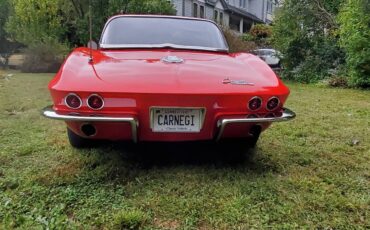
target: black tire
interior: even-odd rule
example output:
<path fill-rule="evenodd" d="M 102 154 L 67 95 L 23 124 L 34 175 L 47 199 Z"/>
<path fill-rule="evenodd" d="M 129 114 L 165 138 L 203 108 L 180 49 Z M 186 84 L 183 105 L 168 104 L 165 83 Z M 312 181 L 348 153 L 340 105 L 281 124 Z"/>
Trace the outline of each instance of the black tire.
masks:
<path fill-rule="evenodd" d="M 67 133 L 69 141 L 72 147 L 80 149 L 81 148 L 86 148 L 91 146 L 92 142 L 91 140 L 84 138 L 76 134 L 68 128 L 67 129 Z"/>
<path fill-rule="evenodd" d="M 225 154 L 227 154 L 228 157 L 237 159 L 242 160 L 248 159 L 252 157 L 253 157 L 255 151 L 256 141 L 251 141 L 247 139 L 230 139 L 228 140 L 223 140 L 219 143 L 218 147 L 221 152 Z"/>
<path fill-rule="evenodd" d="M 249 138 L 234 139 L 224 140 L 222 142 L 222 146 L 230 151 L 232 151 L 238 154 L 248 154 L 255 151 L 254 150 L 255 148 L 261 133 L 261 127 L 259 126 L 254 126 L 249 132 L 253 135 Z"/>

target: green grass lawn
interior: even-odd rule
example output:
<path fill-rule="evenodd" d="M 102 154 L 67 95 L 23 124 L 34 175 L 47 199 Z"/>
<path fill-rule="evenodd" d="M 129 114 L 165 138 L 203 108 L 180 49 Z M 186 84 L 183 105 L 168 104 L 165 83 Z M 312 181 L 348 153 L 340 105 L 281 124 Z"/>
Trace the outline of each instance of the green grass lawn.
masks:
<path fill-rule="evenodd" d="M 195 144 L 188 146 L 169 145 L 137 146 L 122 143 L 118 144 L 106 143 L 97 149 L 76 150 L 70 147 L 66 137 L 65 123 L 42 118 L 39 111 L 51 102 L 47 88 L 48 81 L 53 77 L 49 74 L 16 74 L 11 77 L 0 77 L 0 229 L 104 229 L 121 228 L 166 229 L 254 229 L 271 228 L 370 229 L 370 91 L 328 88 L 290 83 L 291 93 L 287 106 L 297 113 L 297 118 L 290 122 L 275 124 L 262 135 L 253 157 L 241 157 L 229 152 L 215 152 L 210 148 Z"/>

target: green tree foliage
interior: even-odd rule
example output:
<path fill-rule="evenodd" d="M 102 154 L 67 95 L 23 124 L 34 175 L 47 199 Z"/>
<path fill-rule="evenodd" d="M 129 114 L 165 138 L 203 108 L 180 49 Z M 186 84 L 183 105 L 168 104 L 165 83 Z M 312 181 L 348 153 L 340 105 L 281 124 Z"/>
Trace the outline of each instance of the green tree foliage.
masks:
<path fill-rule="evenodd" d="M 242 35 L 242 39 L 247 42 L 251 42 L 255 43 L 256 46 L 262 48 L 270 47 L 271 46 L 270 42 L 272 34 L 272 28 L 270 25 L 262 24 L 256 24 L 255 26 L 254 24 L 249 32 Z"/>
<path fill-rule="evenodd" d="M 62 24 L 63 19 L 60 13 L 60 0 L 30 0 L 26 1 L 22 0 L 11 0 L 14 13 L 9 18 L 7 26 L 7 31 L 18 41 L 24 44 L 29 45 L 46 42 L 53 40 L 62 40 L 62 36 L 65 32 L 65 29 Z"/>
<path fill-rule="evenodd" d="M 350 79 L 350 83 L 355 86 L 362 87 L 370 87 L 370 0 L 349 0 L 344 4 L 339 16 L 339 20 L 341 24 L 340 31 L 340 43 L 346 52 L 346 61 L 349 72 Z"/>
<path fill-rule="evenodd" d="M 9 19 L 7 26 L 8 32 L 18 41 L 28 45 L 43 43 L 52 43 L 56 41 L 62 43 L 66 42 L 71 46 L 86 44 L 89 39 L 89 4 L 91 1 L 94 39 L 98 40 L 103 26 L 107 19 L 113 15 L 122 13 L 126 14 L 130 13 L 135 14 L 175 14 L 176 12 L 172 4 L 166 0 L 71 0 L 12 0 L 12 7 L 15 13 Z"/>
<path fill-rule="evenodd" d="M 21 46 L 20 44 L 10 39 L 8 34 L 5 30 L 5 26 L 9 16 L 10 12 L 10 4 L 8 0 L 0 0 L 0 67 L 5 68 L 9 67 L 8 66 L 10 56 Z"/>
<path fill-rule="evenodd" d="M 14 13 L 10 16 L 6 25 L 7 32 L 18 41 L 28 46 L 26 52 L 26 58 L 22 70 L 28 72 L 45 72 L 54 71 L 56 66 L 60 65 L 69 48 L 86 44 L 89 39 L 89 17 L 91 12 L 93 27 L 93 40 L 99 40 L 100 34 L 106 20 L 111 16 L 117 14 L 174 14 L 176 13 L 172 4 L 166 0 L 26 0 L 12 0 L 10 6 Z M 89 10 L 91 5 L 91 11 Z"/>
<path fill-rule="evenodd" d="M 254 24 L 249 33 L 253 36 L 255 37 L 262 38 L 267 38 L 271 36 L 272 35 L 272 31 L 271 26 L 264 24 L 256 24 L 255 26 Z"/>
<path fill-rule="evenodd" d="M 176 12 L 171 2 L 166 0 L 90 0 L 91 6 L 91 11 L 93 27 L 93 40 L 99 40 L 103 27 L 108 18 L 114 15 L 121 14 L 163 14 L 172 15 L 176 13 Z M 62 10 L 65 20 L 66 36 L 71 44 L 76 45 L 84 45 L 89 39 L 89 18 L 90 14 L 89 5 L 89 0 L 70 0 L 66 1 L 61 0 L 62 4 Z"/>
<path fill-rule="evenodd" d="M 55 72 L 56 66 L 60 65 L 68 51 L 68 46 L 66 37 L 63 35 L 66 33 L 66 29 L 63 24 L 64 20 L 61 10 L 61 0 L 11 0 L 12 13 L 9 18 L 6 26 L 7 32 L 16 40 L 28 47 L 24 51 L 25 55 L 25 59 L 21 68 L 25 72 Z"/>
<path fill-rule="evenodd" d="M 336 19 L 342 0 L 334 0 L 330 1 L 318 0 L 286 0 L 281 9 L 277 12 L 273 29 L 273 44 L 283 54 L 284 76 L 303 82 L 313 82 L 329 76 L 331 72 L 336 72 L 333 70 L 339 70 L 344 61 L 344 53 L 338 45 L 339 36 L 338 35 L 338 26 Z"/>

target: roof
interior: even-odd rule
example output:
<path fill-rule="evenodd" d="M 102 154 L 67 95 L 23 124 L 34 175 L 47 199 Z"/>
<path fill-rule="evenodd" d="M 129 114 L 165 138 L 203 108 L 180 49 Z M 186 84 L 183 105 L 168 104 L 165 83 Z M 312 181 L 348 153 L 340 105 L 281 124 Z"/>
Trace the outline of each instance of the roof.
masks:
<path fill-rule="evenodd" d="M 256 22 L 263 23 L 264 23 L 263 21 L 256 16 L 242 9 L 232 6 L 228 4 L 228 6 L 227 10 L 231 12 L 232 13 L 240 15 L 251 19 Z"/>
<path fill-rule="evenodd" d="M 212 6 L 215 6 L 218 1 L 220 1 L 226 11 L 230 12 L 231 14 L 235 14 L 239 15 L 243 17 L 246 17 L 256 22 L 263 23 L 264 23 L 261 19 L 254 15 L 242 9 L 231 5 L 227 2 L 224 0 L 206 0 L 206 3 Z"/>

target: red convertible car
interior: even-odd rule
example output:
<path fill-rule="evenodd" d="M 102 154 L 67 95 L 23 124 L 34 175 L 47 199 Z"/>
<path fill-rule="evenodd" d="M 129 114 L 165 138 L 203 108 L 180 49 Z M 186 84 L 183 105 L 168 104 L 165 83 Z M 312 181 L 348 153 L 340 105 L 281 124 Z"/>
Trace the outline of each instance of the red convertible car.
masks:
<path fill-rule="evenodd" d="M 86 48 L 77 48 L 70 54 L 57 74 L 50 82 L 49 87 L 54 105 L 43 109 L 43 115 L 49 118 L 66 121 L 70 144 L 77 148 L 87 146 L 96 139 L 111 140 L 131 140 L 135 142 L 157 141 L 164 142 L 210 140 L 220 141 L 225 140 L 234 140 L 249 146 L 255 146 L 261 132 L 270 126 L 272 122 L 286 121 L 295 117 L 295 113 L 283 107 L 290 91 L 268 66 L 259 58 L 249 53 L 230 53 L 223 33 L 214 22 L 202 19 L 168 16 L 117 15 L 109 19 L 104 28 L 98 48 L 93 50 Z"/>

